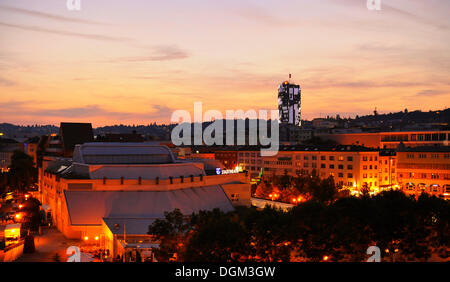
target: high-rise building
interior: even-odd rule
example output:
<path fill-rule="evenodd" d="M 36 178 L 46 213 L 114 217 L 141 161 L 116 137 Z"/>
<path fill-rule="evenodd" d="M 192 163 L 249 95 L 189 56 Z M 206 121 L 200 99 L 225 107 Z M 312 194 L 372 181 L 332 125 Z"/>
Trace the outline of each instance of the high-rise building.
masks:
<path fill-rule="evenodd" d="M 278 92 L 278 101 L 279 115 L 279 119 L 281 123 L 290 124 L 298 126 L 302 125 L 301 124 L 301 91 L 299 85 L 292 84 L 287 81 L 285 81 L 279 85 Z"/>

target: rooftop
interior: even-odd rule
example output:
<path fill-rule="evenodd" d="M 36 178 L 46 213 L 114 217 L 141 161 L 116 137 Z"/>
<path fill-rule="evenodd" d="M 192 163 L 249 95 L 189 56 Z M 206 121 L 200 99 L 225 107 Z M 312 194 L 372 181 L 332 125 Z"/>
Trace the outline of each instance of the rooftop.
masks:
<path fill-rule="evenodd" d="M 131 218 L 144 220 L 161 218 L 165 217 L 164 212 L 170 212 L 177 208 L 185 215 L 190 215 L 201 210 L 211 210 L 217 208 L 225 212 L 232 211 L 233 206 L 220 185 L 207 186 L 166 191 L 78 191 L 64 190 L 70 221 L 72 225 L 101 225 L 103 218 Z"/>
<path fill-rule="evenodd" d="M 144 142 L 133 143 L 131 142 L 127 143 L 113 142 L 95 142 L 76 145 L 74 153 L 73 160 L 75 162 L 87 164 L 159 164 L 174 163 L 175 159 L 171 151 L 167 146 L 155 145 Z"/>
<path fill-rule="evenodd" d="M 93 132 L 91 123 L 77 123 L 61 122 L 60 127 L 60 134 L 62 138 L 63 142 L 64 150 L 68 151 L 72 151 L 76 144 L 81 144 L 86 142 L 90 142 L 94 141 Z"/>

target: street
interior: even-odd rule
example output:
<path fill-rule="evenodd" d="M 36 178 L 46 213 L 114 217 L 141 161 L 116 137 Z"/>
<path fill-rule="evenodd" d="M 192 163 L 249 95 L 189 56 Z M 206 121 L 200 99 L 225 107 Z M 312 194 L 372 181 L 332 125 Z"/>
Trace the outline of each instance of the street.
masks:
<path fill-rule="evenodd" d="M 66 249 L 70 246 L 80 246 L 80 241 L 78 240 L 66 239 L 63 234 L 53 227 L 53 228 L 43 230 L 43 236 L 35 236 L 35 241 L 36 251 L 31 254 L 23 254 L 16 262 L 55 262 L 55 254 L 59 254 L 59 260 L 63 262 L 67 261 Z"/>

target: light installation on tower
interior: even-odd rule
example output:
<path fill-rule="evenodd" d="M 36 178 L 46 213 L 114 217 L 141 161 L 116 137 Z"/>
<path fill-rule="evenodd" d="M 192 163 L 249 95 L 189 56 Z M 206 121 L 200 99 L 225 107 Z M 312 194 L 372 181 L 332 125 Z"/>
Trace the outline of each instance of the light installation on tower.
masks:
<path fill-rule="evenodd" d="M 300 85 L 292 84 L 288 81 L 285 81 L 279 85 L 278 90 L 278 99 L 279 119 L 281 123 L 286 123 L 298 126 L 301 126 L 301 92 Z M 291 75 L 288 76 L 291 77 Z"/>

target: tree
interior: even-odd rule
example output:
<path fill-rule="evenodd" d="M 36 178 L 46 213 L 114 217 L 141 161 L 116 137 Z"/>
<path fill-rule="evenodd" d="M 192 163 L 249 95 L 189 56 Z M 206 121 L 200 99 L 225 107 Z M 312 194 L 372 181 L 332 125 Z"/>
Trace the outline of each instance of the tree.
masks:
<path fill-rule="evenodd" d="M 255 197 L 259 198 L 263 198 L 268 199 L 269 197 L 268 195 L 273 191 L 273 187 L 272 184 L 265 181 L 263 181 L 258 184 L 258 185 L 255 192 Z"/>
<path fill-rule="evenodd" d="M 312 199 L 322 202 L 329 202 L 336 198 L 338 190 L 335 184 L 334 179 L 331 175 L 330 177 L 317 181 L 313 187 L 311 187 L 312 193 Z"/>
<path fill-rule="evenodd" d="M 35 167 L 34 168 L 33 158 L 28 155 L 20 150 L 15 150 L 11 158 L 10 172 L 10 177 L 14 179 L 16 187 L 19 191 L 23 191 L 36 181 L 37 171 Z"/>
<path fill-rule="evenodd" d="M 304 181 L 311 187 L 323 190 L 311 200 L 301 203 L 287 212 L 267 207 L 261 210 L 247 207 L 237 207 L 232 211 L 225 213 L 217 209 L 210 211 L 204 211 L 191 215 L 189 222 L 183 221 L 180 213 L 171 213 L 163 220 L 155 221 L 152 227 L 154 234 L 159 234 L 162 249 L 171 249 L 168 253 L 177 251 L 182 261 L 217 262 L 241 262 L 248 261 L 267 262 L 290 261 L 323 261 L 326 256 L 328 261 L 362 262 L 367 259 L 366 251 L 369 246 L 378 246 L 382 251 L 382 261 L 428 261 L 432 255 L 438 255 L 444 260 L 448 260 L 450 206 L 450 202 L 423 194 L 417 200 L 398 191 L 386 191 L 374 196 L 349 197 L 332 200 L 334 182 L 331 178 L 322 182 L 308 176 Z M 183 242 L 185 247 L 176 249 L 179 242 Z M 170 237 L 179 239 L 169 241 Z"/>
<path fill-rule="evenodd" d="M 280 188 L 281 191 L 283 191 L 290 187 L 292 183 L 292 177 L 289 175 L 288 174 L 287 170 L 285 170 L 283 175 L 274 177 L 273 181 L 276 186 Z"/>
<path fill-rule="evenodd" d="M 194 229 L 191 237 L 187 242 L 185 253 L 183 257 L 188 261 L 217 262 L 228 262 L 245 260 L 248 255 L 249 250 L 248 246 L 250 239 L 244 223 L 236 212 L 224 213 L 217 209 L 210 211 L 202 211 L 198 214 L 192 216 L 192 222 Z"/>
<path fill-rule="evenodd" d="M 23 225 L 28 227 L 29 229 L 33 231 L 37 231 L 42 220 L 42 217 L 40 209 L 41 204 L 40 201 L 34 198 L 30 197 L 29 199 L 25 200 L 22 204 L 22 211 L 25 211 L 27 216 L 24 219 Z"/>
<path fill-rule="evenodd" d="M 168 261 L 172 256 L 174 254 L 180 255 L 180 254 L 183 249 L 185 240 L 189 230 L 190 230 L 190 226 L 189 222 L 181 212 L 178 208 L 171 212 L 165 212 L 165 219 L 158 219 L 153 222 L 149 227 L 148 234 L 153 235 L 158 242 L 159 240 L 159 248 L 155 251 L 158 261 Z"/>

